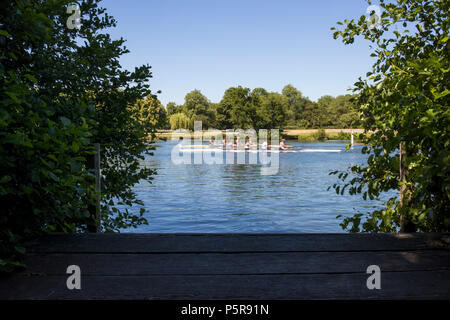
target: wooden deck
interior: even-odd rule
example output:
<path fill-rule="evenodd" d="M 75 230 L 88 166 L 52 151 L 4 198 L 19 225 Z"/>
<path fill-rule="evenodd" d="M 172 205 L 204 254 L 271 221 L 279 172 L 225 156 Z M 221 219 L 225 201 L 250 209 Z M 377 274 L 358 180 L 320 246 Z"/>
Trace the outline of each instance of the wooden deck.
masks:
<path fill-rule="evenodd" d="M 179 234 L 83 234 L 79 235 L 57 235 L 47 236 L 30 243 L 27 256 L 24 261 L 28 266 L 26 270 L 18 274 L 0 279 L 0 299 L 450 299 L 450 236 L 439 234 L 372 235 L 368 234 L 290 234 L 286 235 L 267 234 L 227 235 L 209 234 L 186 235 Z M 81 290 L 68 290 L 66 286 L 67 277 L 66 270 L 69 265 L 78 265 L 81 269 Z M 365 283 L 370 275 L 365 272 L 369 265 L 378 265 L 381 269 L 381 289 L 369 290 Z"/>

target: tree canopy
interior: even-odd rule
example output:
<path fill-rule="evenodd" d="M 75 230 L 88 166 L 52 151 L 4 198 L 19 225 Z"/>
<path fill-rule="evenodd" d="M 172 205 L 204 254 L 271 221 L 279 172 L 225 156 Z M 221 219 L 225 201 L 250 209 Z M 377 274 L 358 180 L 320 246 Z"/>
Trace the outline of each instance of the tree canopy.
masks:
<path fill-rule="evenodd" d="M 345 44 L 352 44 L 358 35 L 370 42 L 373 49 L 372 55 L 376 60 L 364 79 L 360 78 L 355 84 L 354 90 L 362 116 L 361 124 L 365 131 L 360 138 L 367 146 L 362 149 L 368 156 L 367 164 L 353 166 L 346 171 L 338 172 L 340 180 L 334 187 L 338 193 L 362 194 L 364 198 L 377 198 L 386 192 L 394 191 L 394 195 L 385 204 L 384 208 L 367 214 L 359 213 L 343 221 L 343 227 L 355 231 L 389 232 L 394 231 L 432 231 L 441 232 L 450 230 L 450 139 L 449 78 L 450 66 L 449 29 L 450 1 L 414 0 L 399 0 L 393 3 L 381 0 L 380 5 L 383 11 L 380 17 L 371 16 L 371 21 L 380 21 L 378 26 L 368 22 L 367 16 L 362 16 L 357 20 L 344 21 L 342 29 L 335 31 L 334 38 L 341 38 Z"/>
<path fill-rule="evenodd" d="M 314 102 L 302 95 L 301 91 L 289 84 L 282 89 L 282 93 L 269 92 L 263 88 L 250 89 L 240 86 L 228 88 L 219 103 L 212 103 L 197 89 L 186 94 L 184 105 L 177 105 L 172 102 L 167 104 L 166 109 L 169 117 L 176 114 L 176 118 L 181 119 L 178 113 L 182 113 L 191 120 L 185 129 L 193 129 L 193 120 L 202 120 L 204 128 L 226 129 L 237 128 L 243 129 L 254 128 L 263 128 L 267 129 L 276 128 L 282 129 L 287 128 L 346 128 L 359 126 L 359 115 L 357 106 L 353 101 L 353 95 L 344 95 L 336 97 L 325 96 Z M 179 124 L 178 120 L 172 122 Z"/>
<path fill-rule="evenodd" d="M 118 59 L 127 52 L 123 39 L 113 40 L 105 30 L 116 26 L 116 22 L 96 0 L 83 1 L 80 5 L 81 14 L 81 28 L 68 29 L 66 22 L 69 16 L 66 11 L 70 1 L 60 0 L 33 1 L 29 0 L 13 0 L 3 4 L 0 13 L 0 187 L 0 200 L 2 207 L 0 222 L 0 270 L 9 270 L 17 265 L 13 256 L 24 251 L 21 244 L 25 239 L 47 232 L 85 232 L 93 218 L 88 208 L 93 204 L 97 196 L 93 183 L 93 174 L 86 165 L 88 156 L 93 153 L 92 143 L 100 143 L 102 176 L 100 226 L 103 231 L 113 231 L 146 223 L 142 210 L 138 213 L 131 213 L 122 207 L 142 204 L 132 187 L 142 179 L 151 179 L 153 171 L 140 165 L 140 161 L 149 150 L 147 140 L 155 127 L 153 122 L 144 129 L 141 120 L 136 117 L 131 107 L 139 103 L 154 103 L 147 100 L 151 93 L 148 82 L 152 75 L 148 65 L 140 66 L 131 71 L 122 69 Z"/>

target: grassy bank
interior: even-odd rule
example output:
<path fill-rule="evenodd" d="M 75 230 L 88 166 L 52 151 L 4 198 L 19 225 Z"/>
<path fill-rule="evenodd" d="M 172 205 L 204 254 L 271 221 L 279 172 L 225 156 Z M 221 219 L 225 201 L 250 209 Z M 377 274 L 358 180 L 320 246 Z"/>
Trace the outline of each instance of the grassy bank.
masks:
<path fill-rule="evenodd" d="M 332 140 L 351 140 L 351 129 L 288 129 L 281 132 L 281 137 L 291 140 L 297 140 L 300 142 L 318 142 Z M 158 139 L 173 139 L 172 130 L 160 130 L 156 135 Z M 358 143 L 357 137 L 358 133 L 362 132 L 362 129 L 353 129 L 354 135 L 354 141 Z M 203 139 L 208 140 L 212 134 L 207 131 L 203 131 Z M 189 132 L 191 133 L 191 138 L 194 138 L 193 132 Z M 221 133 L 225 135 L 224 129 Z M 179 136 L 174 135 L 175 139 Z"/>
<path fill-rule="evenodd" d="M 299 142 L 322 142 L 332 140 L 351 140 L 351 133 L 342 131 L 336 132 L 327 132 L 323 129 L 319 129 L 312 132 L 305 132 L 297 135 L 296 137 Z M 354 134 L 354 142 L 360 142 L 357 138 L 357 134 Z M 295 137 L 289 136 L 290 140 Z"/>

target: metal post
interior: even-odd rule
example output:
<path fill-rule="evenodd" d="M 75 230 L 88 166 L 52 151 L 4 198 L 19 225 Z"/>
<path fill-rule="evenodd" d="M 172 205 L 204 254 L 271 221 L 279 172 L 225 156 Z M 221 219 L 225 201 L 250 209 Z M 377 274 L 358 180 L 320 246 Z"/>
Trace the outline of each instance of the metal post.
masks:
<path fill-rule="evenodd" d="M 100 232 L 100 198 L 99 194 L 101 189 L 100 164 L 100 143 L 94 143 L 93 145 L 95 153 L 88 156 L 87 163 L 87 168 L 92 172 L 93 170 L 95 177 L 95 190 L 96 194 L 95 199 L 95 205 L 89 204 L 90 219 L 88 223 L 88 232 Z"/>

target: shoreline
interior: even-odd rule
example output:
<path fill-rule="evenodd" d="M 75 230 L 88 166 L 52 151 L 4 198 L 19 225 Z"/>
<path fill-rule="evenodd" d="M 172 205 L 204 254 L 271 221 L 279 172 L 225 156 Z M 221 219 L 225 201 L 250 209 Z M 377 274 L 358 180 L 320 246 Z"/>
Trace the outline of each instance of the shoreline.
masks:
<path fill-rule="evenodd" d="M 334 140 L 349 141 L 352 130 L 354 134 L 354 139 L 355 145 L 362 145 L 355 135 L 364 132 L 364 129 L 338 129 L 332 128 L 330 129 L 288 129 L 282 130 L 280 136 L 288 140 L 293 140 L 304 143 L 322 142 Z M 172 135 L 175 130 L 159 130 L 156 134 L 156 140 L 175 140 Z M 202 132 L 202 136 L 204 140 L 208 140 L 212 135 L 210 131 L 204 130 Z M 194 132 L 190 131 L 191 138 L 195 137 L 194 136 Z M 217 130 L 222 132 L 222 134 L 226 134 L 226 130 Z"/>

